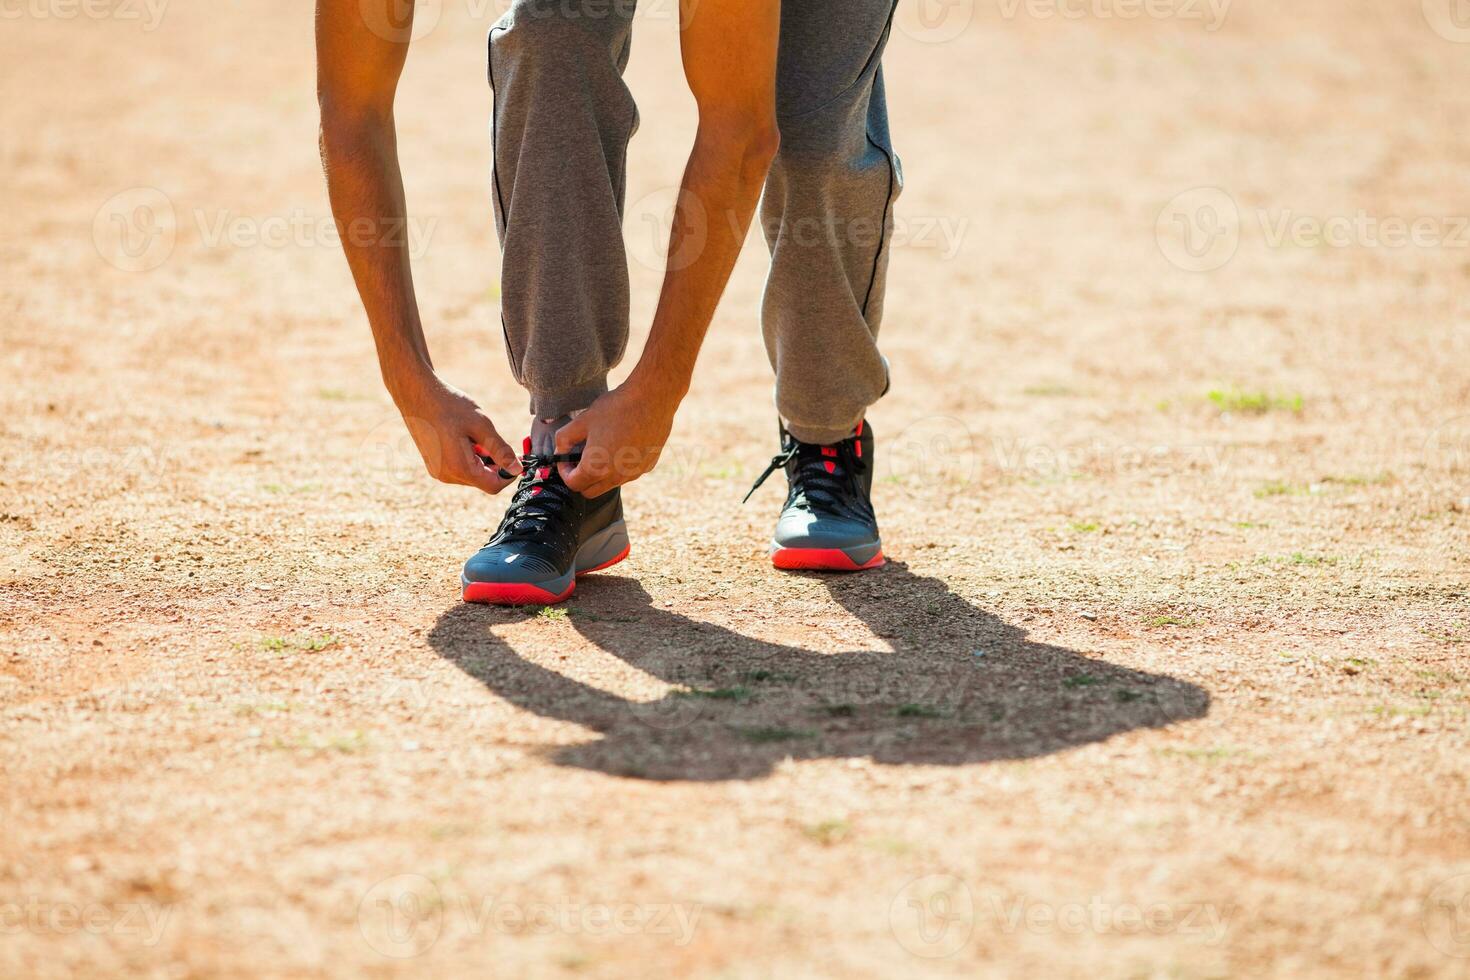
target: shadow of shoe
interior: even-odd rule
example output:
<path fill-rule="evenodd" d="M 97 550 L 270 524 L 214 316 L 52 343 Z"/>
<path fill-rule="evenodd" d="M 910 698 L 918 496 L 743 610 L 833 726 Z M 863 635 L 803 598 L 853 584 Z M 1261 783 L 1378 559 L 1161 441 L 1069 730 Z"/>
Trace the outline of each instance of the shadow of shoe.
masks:
<path fill-rule="evenodd" d="M 432 648 L 512 704 L 543 716 L 572 721 L 602 734 L 597 740 L 551 751 L 556 763 L 620 775 L 662 780 L 759 779 L 784 759 L 865 758 L 884 764 L 954 765 L 1042 756 L 1140 728 L 1152 728 L 1204 716 L 1210 700 L 1203 689 L 1175 678 L 1119 667 L 1065 648 L 1027 641 L 1024 631 L 972 605 L 937 579 L 914 575 L 900 562 L 878 570 L 857 575 L 804 575 L 822 582 L 837 607 L 846 610 L 892 649 L 821 652 L 794 644 L 768 642 L 656 607 L 636 580 L 611 575 L 588 580 L 566 607 L 570 621 L 586 641 L 677 688 L 653 702 L 634 701 L 579 682 L 519 656 L 491 627 L 507 622 L 505 611 L 461 604 L 443 613 L 428 637 Z"/>

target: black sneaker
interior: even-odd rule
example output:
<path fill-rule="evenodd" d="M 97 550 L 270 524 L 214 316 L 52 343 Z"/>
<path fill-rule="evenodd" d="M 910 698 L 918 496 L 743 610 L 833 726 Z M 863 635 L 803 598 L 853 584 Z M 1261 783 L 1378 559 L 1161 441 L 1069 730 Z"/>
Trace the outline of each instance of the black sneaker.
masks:
<path fill-rule="evenodd" d="M 508 605 L 543 605 L 563 601 L 573 593 L 577 576 L 612 566 L 626 557 L 630 549 L 618 488 L 591 500 L 568 488 L 557 471 L 557 462 L 576 462 L 580 454 L 532 454 L 530 439 L 525 440 L 524 470 L 518 488 L 495 535 L 465 564 L 461 578 L 464 601 Z"/>
<path fill-rule="evenodd" d="M 781 426 L 782 450 L 755 483 L 746 499 L 777 469 L 784 467 L 789 483 L 788 497 L 777 523 L 770 555 L 774 565 L 781 569 L 851 571 L 873 568 L 884 564 L 878 527 L 870 499 L 874 445 L 871 427 L 860 421 L 851 436 L 833 445 L 821 445 L 799 442 Z"/>

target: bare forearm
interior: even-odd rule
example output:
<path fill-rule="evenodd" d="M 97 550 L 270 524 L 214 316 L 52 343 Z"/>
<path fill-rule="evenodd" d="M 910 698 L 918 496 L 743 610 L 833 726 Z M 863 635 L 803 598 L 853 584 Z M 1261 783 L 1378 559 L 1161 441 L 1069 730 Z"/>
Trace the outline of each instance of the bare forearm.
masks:
<path fill-rule="evenodd" d="M 385 384 L 396 401 L 405 387 L 421 381 L 432 369 L 415 298 L 407 237 L 406 207 L 392 119 L 371 115 L 354 119 L 324 106 L 321 141 L 331 203 L 342 244 L 371 326 Z"/>
<path fill-rule="evenodd" d="M 669 245 L 669 261 L 655 316 L 643 354 L 628 381 L 635 386 L 678 400 L 686 393 L 704 337 L 747 234 L 776 145 L 776 134 L 771 128 L 701 125 L 683 180 Z"/>

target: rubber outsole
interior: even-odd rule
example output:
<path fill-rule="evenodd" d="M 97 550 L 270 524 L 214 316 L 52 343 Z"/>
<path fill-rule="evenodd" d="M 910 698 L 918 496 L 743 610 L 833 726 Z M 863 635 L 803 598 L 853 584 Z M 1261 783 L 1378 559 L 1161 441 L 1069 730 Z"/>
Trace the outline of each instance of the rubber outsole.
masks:
<path fill-rule="evenodd" d="M 771 561 L 776 568 L 786 570 L 857 571 L 880 567 L 887 561 L 880 550 L 867 562 L 859 563 L 840 549 L 800 548 L 778 547 L 771 552 Z"/>
<path fill-rule="evenodd" d="M 516 605 L 550 605 L 564 601 L 574 593 L 577 579 L 584 575 L 600 571 L 617 564 L 627 558 L 632 547 L 627 544 L 621 552 L 614 557 L 594 567 L 577 571 L 564 591 L 559 594 L 525 583 L 493 583 L 473 582 L 463 584 L 463 598 L 465 602 L 511 606 Z"/>

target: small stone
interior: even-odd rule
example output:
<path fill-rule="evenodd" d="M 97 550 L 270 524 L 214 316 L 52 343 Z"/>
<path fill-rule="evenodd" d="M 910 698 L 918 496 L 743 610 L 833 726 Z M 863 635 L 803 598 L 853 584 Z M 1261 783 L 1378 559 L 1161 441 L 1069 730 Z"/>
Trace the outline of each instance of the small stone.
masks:
<path fill-rule="evenodd" d="M 1085 620 L 1094 621 L 1098 618 L 1096 613 L 1091 611 L 1084 611 L 1079 614 Z"/>

